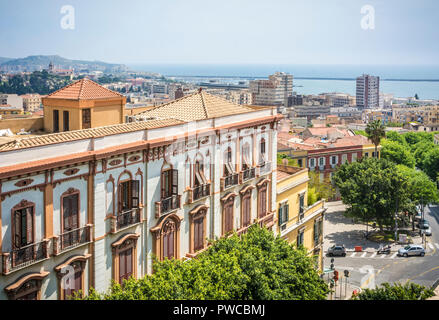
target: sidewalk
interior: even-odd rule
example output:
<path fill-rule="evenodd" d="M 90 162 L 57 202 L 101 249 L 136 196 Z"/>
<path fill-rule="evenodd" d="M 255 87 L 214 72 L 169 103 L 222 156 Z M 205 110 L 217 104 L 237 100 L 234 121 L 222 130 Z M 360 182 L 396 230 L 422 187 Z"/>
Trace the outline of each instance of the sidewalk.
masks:
<path fill-rule="evenodd" d="M 336 288 L 335 288 L 331 289 L 333 290 L 332 297 L 330 292 L 329 295 L 328 293 L 327 300 L 350 300 L 354 291 L 358 292 L 357 293 L 361 292 L 361 288 L 358 287 L 349 283 L 346 285 L 343 278 L 342 282 L 338 281 L 337 284 Z M 341 289 L 340 286 L 340 282 L 341 284 Z"/>

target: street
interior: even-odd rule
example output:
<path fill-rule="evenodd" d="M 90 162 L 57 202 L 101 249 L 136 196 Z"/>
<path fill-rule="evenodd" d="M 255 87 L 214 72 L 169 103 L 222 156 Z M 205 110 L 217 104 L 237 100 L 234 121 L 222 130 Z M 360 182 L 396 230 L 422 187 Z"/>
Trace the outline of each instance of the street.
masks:
<path fill-rule="evenodd" d="M 371 241 L 365 240 L 362 234 L 365 229 L 365 225 L 355 224 L 350 219 L 343 216 L 344 207 L 340 202 L 336 203 L 328 203 L 328 209 L 325 218 L 324 233 L 325 231 L 325 240 L 324 249 L 326 254 L 327 248 L 335 244 L 340 245 L 344 245 L 348 251 L 346 257 L 334 257 L 334 267 L 342 275 L 344 270 L 349 270 L 350 272 L 348 283 L 354 287 L 368 288 L 372 288 L 384 282 L 398 282 L 403 283 L 410 281 L 427 286 L 433 285 L 439 278 L 439 206 L 425 207 L 425 219 L 429 221 L 433 236 L 427 237 L 426 254 L 424 257 L 415 256 L 406 258 L 397 256 L 396 250 L 389 254 L 377 255 L 376 250 L 380 244 Z M 331 257 L 324 255 L 324 268 L 329 270 Z M 363 252 L 353 252 L 355 244 L 363 246 Z"/>

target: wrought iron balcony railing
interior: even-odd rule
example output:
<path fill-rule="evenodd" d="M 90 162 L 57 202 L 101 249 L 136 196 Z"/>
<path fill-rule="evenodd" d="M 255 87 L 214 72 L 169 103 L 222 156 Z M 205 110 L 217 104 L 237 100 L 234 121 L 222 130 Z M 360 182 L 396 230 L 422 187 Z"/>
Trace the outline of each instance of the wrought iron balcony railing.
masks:
<path fill-rule="evenodd" d="M 244 170 L 240 172 L 240 177 L 241 183 L 242 183 L 251 179 L 255 178 L 256 174 L 256 168 L 251 168 Z"/>
<path fill-rule="evenodd" d="M 222 177 L 220 181 L 221 183 L 221 191 L 222 191 L 227 188 L 238 184 L 239 176 L 238 172 L 234 174 L 228 176 Z"/>
<path fill-rule="evenodd" d="M 161 200 L 155 203 L 156 207 L 155 206 L 156 216 L 157 218 L 172 211 L 176 210 L 180 208 L 181 199 L 181 195 L 172 195 L 172 196 Z"/>
<path fill-rule="evenodd" d="M 118 230 L 140 222 L 140 210 L 139 208 L 135 208 L 128 211 L 119 214 L 116 218 L 116 227 Z"/>
<path fill-rule="evenodd" d="M 43 240 L 43 241 L 36 243 L 31 244 L 17 249 L 14 249 L 9 252 L 3 254 L 2 260 L 3 270 L 3 274 L 7 274 L 15 270 L 35 263 L 41 260 L 43 260 L 49 257 L 48 246 L 49 240 Z"/>
<path fill-rule="evenodd" d="M 195 201 L 205 197 L 210 196 L 211 192 L 211 185 L 210 183 L 202 185 L 198 186 L 197 186 L 193 188 L 189 189 L 189 194 L 188 203 L 192 203 Z"/>
<path fill-rule="evenodd" d="M 91 241 L 91 231 L 92 225 L 89 224 L 84 227 L 69 231 L 62 234 L 57 237 L 54 237 L 53 244 L 53 248 L 55 256 L 56 255 L 62 252 L 67 250 L 89 242 Z"/>

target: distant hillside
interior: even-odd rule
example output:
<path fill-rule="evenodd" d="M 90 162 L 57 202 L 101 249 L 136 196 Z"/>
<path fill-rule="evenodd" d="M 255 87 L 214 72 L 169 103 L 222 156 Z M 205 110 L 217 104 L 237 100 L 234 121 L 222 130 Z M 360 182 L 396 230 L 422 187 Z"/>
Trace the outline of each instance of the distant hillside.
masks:
<path fill-rule="evenodd" d="M 72 68 L 79 72 L 82 70 L 87 71 L 100 71 L 108 73 L 126 71 L 127 67 L 122 64 L 112 64 L 99 61 L 87 61 L 66 59 L 57 55 L 43 56 L 45 55 L 38 55 L 36 56 L 29 56 L 25 58 L 11 59 L 3 58 L 7 61 L 0 61 L 0 69 L 7 71 L 40 71 L 48 68 L 49 64 L 52 62 L 55 68 L 65 69 Z"/>
<path fill-rule="evenodd" d="M 0 64 L 4 63 L 8 61 L 12 60 L 14 59 L 10 58 L 0 57 Z"/>

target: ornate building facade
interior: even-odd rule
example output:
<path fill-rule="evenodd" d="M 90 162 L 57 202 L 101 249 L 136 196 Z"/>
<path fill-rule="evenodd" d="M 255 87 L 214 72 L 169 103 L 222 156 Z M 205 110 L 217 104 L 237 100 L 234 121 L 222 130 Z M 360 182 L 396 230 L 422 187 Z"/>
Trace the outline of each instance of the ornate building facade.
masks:
<path fill-rule="evenodd" d="M 65 299 L 77 290 L 87 291 L 92 287 L 101 292 L 108 289 L 112 280 L 120 282 L 132 276 L 138 278 L 152 272 L 153 257 L 183 259 L 193 258 L 208 247 L 208 240 L 223 236 L 233 230 L 243 234 L 250 225 L 257 223 L 270 228 L 277 233 L 276 182 L 277 123 L 281 119 L 274 108 L 257 108 L 236 105 L 201 91 L 137 115 L 137 122 L 63 132 L 19 139 L 0 146 L 0 299 Z"/>

